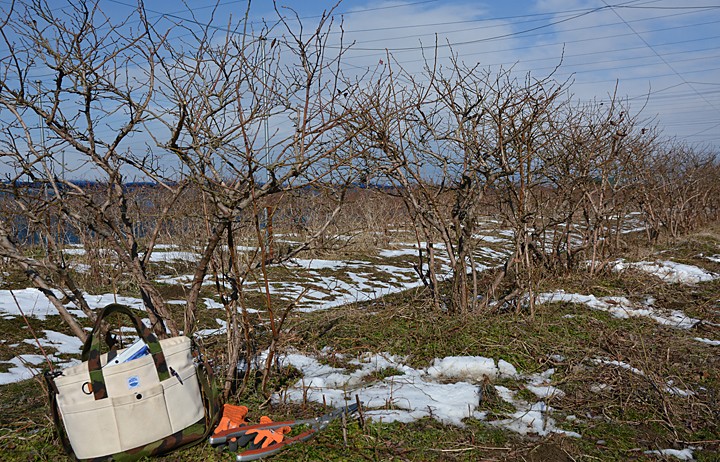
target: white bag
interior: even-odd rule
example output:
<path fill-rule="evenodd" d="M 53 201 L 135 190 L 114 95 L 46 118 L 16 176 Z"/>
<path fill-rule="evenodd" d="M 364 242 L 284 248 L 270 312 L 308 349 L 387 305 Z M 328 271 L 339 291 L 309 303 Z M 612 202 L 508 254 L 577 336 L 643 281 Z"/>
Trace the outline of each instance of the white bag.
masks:
<path fill-rule="evenodd" d="M 99 315 L 94 329 L 83 350 L 83 363 L 66 369 L 53 380 L 57 406 L 74 454 L 79 459 L 104 457 L 126 452 L 138 453 L 146 446 L 161 447 L 166 452 L 176 446 L 187 443 L 190 436 L 202 437 L 205 430 L 205 408 L 192 355 L 190 338 L 183 336 L 160 340 L 125 306 L 114 304 L 105 307 Z M 126 314 L 132 319 L 138 332 L 149 348 L 149 354 L 124 363 L 105 368 L 108 361 L 107 354 L 100 354 L 100 321 L 114 312 Z"/>

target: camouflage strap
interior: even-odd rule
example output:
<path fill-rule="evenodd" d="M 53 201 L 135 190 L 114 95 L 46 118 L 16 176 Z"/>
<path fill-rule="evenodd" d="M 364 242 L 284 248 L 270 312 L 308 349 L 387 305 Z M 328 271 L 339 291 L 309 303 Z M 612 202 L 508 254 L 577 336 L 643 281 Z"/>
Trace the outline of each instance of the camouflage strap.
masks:
<path fill-rule="evenodd" d="M 210 434 L 217 425 L 222 415 L 221 410 L 222 406 L 220 389 L 214 375 L 212 367 L 205 358 L 205 356 L 200 354 L 200 348 L 193 339 L 192 344 L 193 351 L 196 356 L 197 363 L 196 367 L 198 380 L 205 408 L 205 418 L 206 428 L 203 437 L 205 441 Z"/>
<path fill-rule="evenodd" d="M 118 304 L 110 304 L 103 308 L 97 318 L 91 334 L 87 339 L 83 347 L 82 360 L 87 361 L 91 384 L 95 400 L 108 398 L 101 362 L 101 328 L 102 320 L 114 313 L 121 313 L 130 318 L 139 336 L 147 345 L 154 362 L 158 377 L 160 381 L 168 380 L 171 376 L 159 341 L 149 328 L 127 306 Z"/>

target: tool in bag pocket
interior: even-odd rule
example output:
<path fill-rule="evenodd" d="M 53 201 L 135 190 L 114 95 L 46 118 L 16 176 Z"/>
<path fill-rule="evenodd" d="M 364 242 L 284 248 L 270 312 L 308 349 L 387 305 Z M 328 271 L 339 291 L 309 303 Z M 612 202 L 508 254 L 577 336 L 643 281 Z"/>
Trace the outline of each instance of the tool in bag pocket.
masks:
<path fill-rule="evenodd" d="M 192 342 L 190 338 L 182 336 L 159 340 L 127 306 L 112 304 L 105 307 L 99 314 L 94 327 L 83 348 L 81 364 L 63 370 L 59 373 L 47 375 L 53 416 L 68 453 L 77 459 L 100 460 L 131 460 L 150 455 L 159 455 L 203 440 L 210 433 L 217 411 L 212 389 L 203 371 L 195 365 L 192 355 Z M 134 349 L 140 352 L 145 346 L 148 353 L 120 363 L 108 363 L 108 354 L 101 354 L 100 322 L 113 313 L 120 313 L 130 318 L 143 344 Z M 118 356 L 122 356 L 125 350 L 120 350 Z"/>

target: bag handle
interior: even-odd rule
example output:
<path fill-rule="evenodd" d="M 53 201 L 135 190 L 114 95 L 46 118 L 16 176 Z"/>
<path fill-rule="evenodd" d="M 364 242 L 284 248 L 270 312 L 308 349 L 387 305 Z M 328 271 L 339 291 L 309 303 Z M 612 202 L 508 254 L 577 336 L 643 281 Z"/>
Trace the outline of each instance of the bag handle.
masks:
<path fill-rule="evenodd" d="M 159 380 L 163 381 L 169 379 L 170 375 L 163 351 L 159 341 L 149 328 L 127 306 L 114 303 L 104 307 L 98 315 L 91 334 L 87 338 L 82 350 L 82 361 L 87 361 L 92 391 L 96 400 L 104 399 L 108 397 L 104 376 L 101 365 L 101 324 L 105 318 L 115 313 L 121 313 L 130 318 L 139 336 L 146 344 L 153 359 Z"/>

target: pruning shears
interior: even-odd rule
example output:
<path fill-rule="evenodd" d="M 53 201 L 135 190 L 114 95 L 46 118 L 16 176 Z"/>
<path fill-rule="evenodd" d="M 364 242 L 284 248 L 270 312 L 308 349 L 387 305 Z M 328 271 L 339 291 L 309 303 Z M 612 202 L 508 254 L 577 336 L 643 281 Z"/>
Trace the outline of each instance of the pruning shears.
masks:
<path fill-rule="evenodd" d="M 357 411 L 359 404 L 351 404 L 315 418 L 289 421 L 274 422 L 267 418 L 262 419 L 259 424 L 244 425 L 215 433 L 209 439 L 209 443 L 214 446 L 226 445 L 232 452 L 241 447 L 248 447 L 249 449 L 237 455 L 237 462 L 253 461 L 273 455 L 292 444 L 309 440 L 318 432 L 324 429 L 334 420 L 344 414 L 350 414 Z M 285 438 L 284 435 L 290 432 L 292 427 L 305 426 L 311 427 L 295 436 Z"/>

